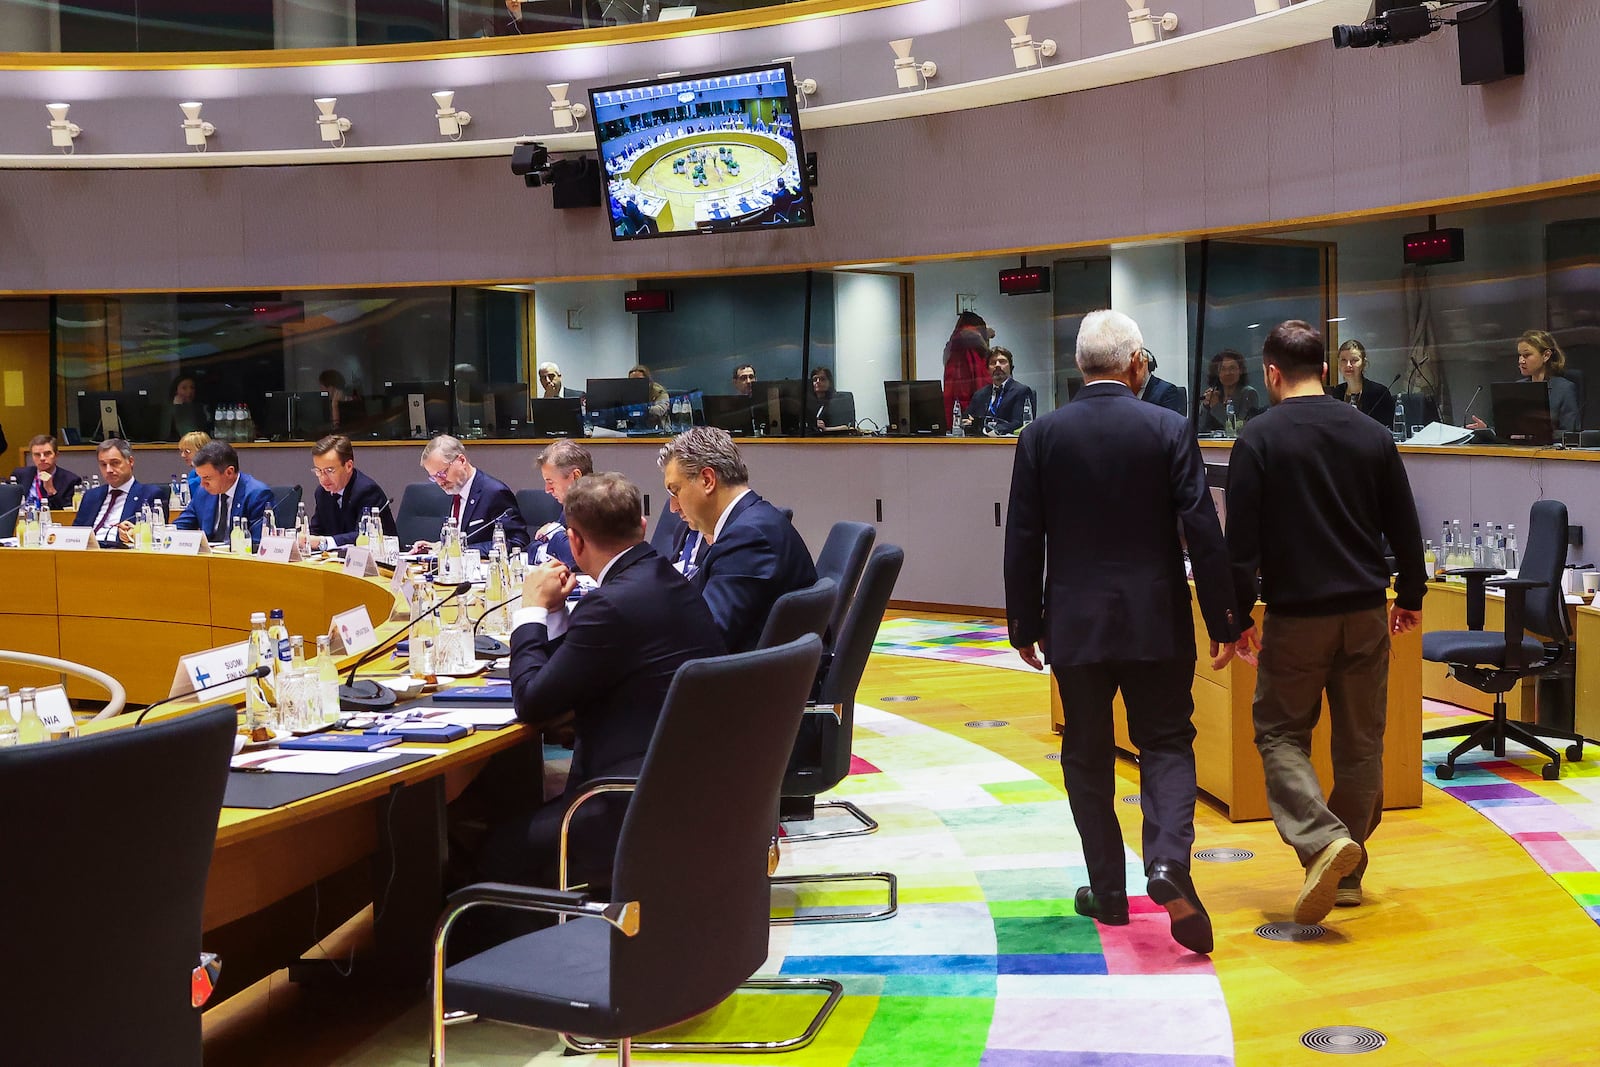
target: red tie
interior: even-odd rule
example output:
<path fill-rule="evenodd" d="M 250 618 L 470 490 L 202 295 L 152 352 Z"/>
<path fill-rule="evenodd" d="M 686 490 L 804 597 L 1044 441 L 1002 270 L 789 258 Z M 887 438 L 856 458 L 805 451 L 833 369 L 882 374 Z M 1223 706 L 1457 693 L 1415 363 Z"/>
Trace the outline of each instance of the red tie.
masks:
<path fill-rule="evenodd" d="M 94 532 L 98 534 L 105 525 L 116 506 L 119 498 L 123 491 L 119 488 L 112 488 L 108 495 L 108 501 L 101 515 L 94 528 Z"/>
<path fill-rule="evenodd" d="M 454 494 L 452 508 L 452 521 L 459 525 L 462 502 L 462 497 Z"/>

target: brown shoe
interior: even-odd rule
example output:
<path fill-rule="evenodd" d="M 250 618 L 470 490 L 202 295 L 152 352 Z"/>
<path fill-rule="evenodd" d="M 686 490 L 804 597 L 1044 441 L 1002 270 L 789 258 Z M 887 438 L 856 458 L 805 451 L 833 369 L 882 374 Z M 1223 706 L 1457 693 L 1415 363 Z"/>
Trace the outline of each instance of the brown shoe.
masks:
<path fill-rule="evenodd" d="M 1292 920 L 1301 925 L 1316 924 L 1324 918 L 1334 905 L 1340 880 L 1357 866 L 1363 854 L 1361 846 L 1348 837 L 1339 837 L 1318 853 L 1307 867 L 1304 884 L 1295 904 Z"/>
<path fill-rule="evenodd" d="M 1359 879 L 1354 877 L 1345 877 L 1340 880 L 1335 897 L 1335 906 L 1341 908 L 1357 907 L 1363 905 L 1363 893 L 1361 884 Z"/>

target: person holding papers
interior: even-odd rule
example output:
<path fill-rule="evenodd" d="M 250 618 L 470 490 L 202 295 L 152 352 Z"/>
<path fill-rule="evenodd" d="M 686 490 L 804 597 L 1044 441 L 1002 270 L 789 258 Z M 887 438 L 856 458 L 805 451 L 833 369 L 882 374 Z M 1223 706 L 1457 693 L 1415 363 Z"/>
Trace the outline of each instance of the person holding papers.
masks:
<path fill-rule="evenodd" d="M 141 484 L 134 479 L 134 458 L 131 446 L 123 439 L 111 438 L 101 443 L 96 451 L 103 484 L 89 490 L 81 502 L 73 522 L 74 527 L 92 527 L 97 541 L 106 546 L 118 547 L 131 541 L 133 524 L 132 520 L 146 504 L 160 508 L 165 520 L 167 503 L 163 496 L 163 487 Z"/>
<path fill-rule="evenodd" d="M 669 687 L 678 668 L 688 661 L 722 654 L 725 649 L 711 613 L 695 590 L 643 538 L 642 491 L 618 473 L 601 473 L 576 480 L 564 502 L 572 551 L 582 570 L 597 577 L 598 585 L 568 610 L 567 598 L 577 586 L 575 572 L 554 559 L 531 571 L 523 587 L 523 605 L 514 616 L 510 675 L 518 718 L 541 728 L 573 712 L 576 734 L 571 767 L 564 796 L 543 804 L 537 783 L 530 783 L 525 807 L 496 817 L 475 857 L 481 879 L 540 885 L 555 885 L 559 829 L 568 806 L 591 778 L 638 774 Z M 626 805 L 623 795 L 587 801 L 575 816 L 570 837 L 571 883 L 606 881 Z"/>
<path fill-rule="evenodd" d="M 313 512 L 309 523 L 314 547 L 324 549 L 353 544 L 357 538 L 360 521 L 369 508 L 378 508 L 383 531 L 386 536 L 396 536 L 397 530 L 386 492 L 371 478 L 356 468 L 350 439 L 343 435 L 329 435 L 313 444 L 313 471 L 319 484 L 313 495 Z M 280 517 L 286 522 L 291 517 Z"/>
<path fill-rule="evenodd" d="M 423 452 L 420 462 L 429 479 L 451 497 L 451 516 L 458 524 L 464 546 L 485 545 L 491 541 L 495 522 L 502 523 L 509 548 L 527 549 L 529 542 L 529 535 L 512 490 L 504 483 L 473 466 L 461 441 L 453 436 L 441 435 L 430 440 Z M 427 542 L 418 542 L 417 549 L 427 548 Z"/>
<path fill-rule="evenodd" d="M 259 480 L 239 470 L 237 452 L 229 443 L 213 440 L 194 453 L 193 465 L 201 484 L 190 503 L 174 522 L 175 529 L 203 531 L 212 543 L 229 542 L 233 519 L 242 516 L 248 520 L 252 548 L 260 543 L 263 515 L 273 502 L 272 489 Z"/>

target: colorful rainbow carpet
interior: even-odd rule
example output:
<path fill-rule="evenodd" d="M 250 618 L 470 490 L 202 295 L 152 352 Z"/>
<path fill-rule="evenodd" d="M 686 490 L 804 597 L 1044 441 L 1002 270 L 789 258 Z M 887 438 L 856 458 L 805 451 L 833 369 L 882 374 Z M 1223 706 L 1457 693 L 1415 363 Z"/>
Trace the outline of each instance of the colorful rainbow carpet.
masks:
<path fill-rule="evenodd" d="M 647 1063 L 798 1064 L 812 1067 L 1225 1067 L 1234 1063 L 1231 1021 L 1210 960 L 1184 952 L 1170 940 L 1166 914 L 1143 896 L 1132 899 L 1130 926 L 1109 929 L 1072 913 L 1072 893 L 1087 877 L 1063 789 L 976 744 L 894 715 L 858 704 L 854 771 L 837 791 L 880 821 L 877 834 L 787 845 L 780 873 L 890 870 L 900 878 L 900 911 L 890 920 L 774 928 L 766 973 L 831 976 L 845 983 L 846 995 L 812 1047 L 781 1057 L 648 1055 Z M 809 995 L 745 993 L 673 1033 L 677 1036 L 772 1039 L 801 1031 L 818 1001 Z M 465 1067 L 568 1063 L 553 1035 L 480 1022 L 448 1031 L 449 1063 Z M 403 1017 L 342 1062 L 363 1067 L 427 1063 L 426 1016 L 420 1009 Z M 779 902 L 802 911 L 836 905 L 865 906 L 882 896 L 865 884 Z M 1144 884 L 1136 860 L 1128 871 L 1130 891 Z"/>

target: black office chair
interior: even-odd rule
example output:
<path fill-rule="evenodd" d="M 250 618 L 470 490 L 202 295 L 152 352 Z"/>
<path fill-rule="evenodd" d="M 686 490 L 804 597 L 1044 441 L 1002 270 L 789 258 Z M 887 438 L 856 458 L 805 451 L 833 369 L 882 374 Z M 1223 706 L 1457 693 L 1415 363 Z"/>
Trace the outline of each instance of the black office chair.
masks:
<path fill-rule="evenodd" d="M 17 536 L 17 523 L 25 493 L 23 486 L 5 483 L 0 483 L 0 538 L 8 538 Z"/>
<path fill-rule="evenodd" d="M 205 891 L 236 726 L 235 708 L 220 704 L 172 719 L 60 741 L 0 749 L 0 809 L 13 814 L 0 822 L 0 853 L 6 857 L 6 874 L 0 878 L 0 913 L 12 917 L 6 936 L 6 966 L 0 969 L 0 999 L 5 1005 L 4 1061 L 17 1064 L 107 1064 L 131 1062 L 198 1067 L 202 1063 L 201 1018 L 191 1001 L 190 978 L 199 961 Z"/>
<path fill-rule="evenodd" d="M 769 648 L 788 643 L 808 634 L 823 637 L 838 596 L 837 587 L 833 579 L 823 577 L 811 586 L 782 595 L 773 604 L 756 647 Z"/>
<path fill-rule="evenodd" d="M 1541 738 L 1569 741 L 1566 754 L 1570 762 L 1583 759 L 1583 737 L 1554 727 L 1508 721 L 1505 695 L 1525 678 L 1561 665 L 1572 651 L 1562 580 L 1568 545 L 1568 516 L 1565 504 L 1551 500 L 1535 501 L 1529 519 L 1527 546 L 1517 578 L 1493 578 L 1505 572 L 1492 568 L 1455 568 L 1445 573 L 1464 576 L 1467 582 L 1467 631 L 1437 631 L 1423 635 L 1423 659 L 1447 664 L 1456 680 L 1495 697 L 1492 719 L 1427 731 L 1423 738 L 1463 738 L 1435 769 L 1436 778 L 1453 779 L 1457 757 L 1480 746 L 1503 758 L 1508 738 L 1550 759 L 1541 771 L 1545 780 L 1559 779 L 1561 756 Z M 1486 585 L 1505 589 L 1505 633 L 1484 633 Z"/>
<path fill-rule="evenodd" d="M 843 991 L 837 981 L 798 978 L 750 979 L 769 954 L 767 853 L 784 761 L 820 658 L 820 639 L 810 636 L 776 648 L 689 662 L 677 671 L 638 779 L 606 779 L 593 784 L 573 805 L 605 793 L 632 792 L 615 853 L 611 904 L 578 892 L 489 883 L 470 886 L 450 896 L 434 938 L 431 1032 L 434 1067 L 443 1067 L 445 1010 L 561 1032 L 570 1046 L 589 1050 L 599 1046 L 567 1037 L 573 1033 L 618 1041 L 619 1063 L 627 1064 L 636 1036 L 684 1021 L 713 1008 L 741 987 L 826 989 L 829 998 L 804 1034 L 783 1042 L 733 1041 L 674 1045 L 638 1043 L 638 1048 L 694 1048 L 699 1051 L 779 1051 L 808 1045 Z M 445 944 L 452 925 L 464 911 L 484 905 L 572 917 L 570 921 L 518 937 L 445 969 Z"/>
<path fill-rule="evenodd" d="M 419 541 L 438 541 L 443 523 L 452 512 L 451 497 L 432 482 L 409 483 L 404 489 L 396 517 L 397 532 L 402 546 L 408 547 Z"/>
<path fill-rule="evenodd" d="M 817 803 L 814 798 L 840 784 L 850 772 L 855 696 L 904 559 L 903 549 L 887 544 L 874 549 L 863 572 L 860 585 L 838 635 L 833 658 L 824 671 L 816 700 L 809 707 L 781 787 L 786 820 L 811 821 L 818 809 L 844 811 L 860 824 L 851 828 L 784 835 L 783 842 L 790 843 L 869 834 L 878 830 L 878 823 L 850 801 L 840 800 Z M 837 921 L 868 921 L 888 918 L 897 912 L 897 878 L 892 872 L 863 872 L 846 874 L 784 876 L 772 879 L 775 885 L 882 882 L 887 886 L 886 906 L 866 911 L 816 912 L 773 919 L 784 925 Z"/>
<path fill-rule="evenodd" d="M 834 578 L 838 590 L 837 603 L 828 624 L 828 635 L 836 636 L 853 599 L 864 567 L 875 540 L 876 530 L 873 525 L 861 522 L 842 521 L 834 523 L 816 560 L 817 575 Z M 824 638 L 831 650 L 832 642 L 828 636 Z"/>
<path fill-rule="evenodd" d="M 516 491 L 515 496 L 518 509 L 531 534 L 548 523 L 558 521 L 563 513 L 562 505 L 552 496 L 542 489 L 525 489 Z"/>
<path fill-rule="evenodd" d="M 303 491 L 301 486 L 297 484 L 288 486 L 271 486 L 274 515 L 280 527 L 292 527 L 300 504 L 303 498 Z"/>

